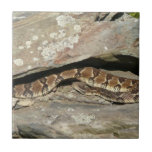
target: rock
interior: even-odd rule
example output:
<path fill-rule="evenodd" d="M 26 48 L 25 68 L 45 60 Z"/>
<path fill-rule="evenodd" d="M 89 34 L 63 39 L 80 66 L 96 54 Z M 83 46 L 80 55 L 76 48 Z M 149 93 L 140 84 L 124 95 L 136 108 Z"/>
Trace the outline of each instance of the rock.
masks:
<path fill-rule="evenodd" d="M 90 57 L 101 56 L 106 55 L 111 53 L 116 54 L 130 55 L 133 56 L 138 57 L 138 50 L 139 26 L 139 22 L 137 19 L 131 18 L 125 21 L 120 21 L 112 22 L 102 21 L 98 22 L 94 20 L 98 14 L 96 13 L 64 13 L 32 12 L 25 13 L 21 11 L 21 14 L 17 13 L 14 13 L 13 18 L 14 18 L 13 29 L 13 74 L 14 78 L 21 77 L 33 73 L 61 66 L 86 59 Z"/>
<path fill-rule="evenodd" d="M 92 67 L 105 69 L 109 72 L 115 75 L 130 78 L 138 79 L 138 64 L 139 23 L 138 19 L 133 18 L 124 13 L 123 14 L 117 13 L 64 13 L 32 12 L 13 12 L 13 84 L 24 83 L 28 81 L 33 81 L 41 77 L 56 72 L 60 72 L 75 67 L 94 66 Z M 13 138 L 138 138 L 138 129 L 139 123 L 138 119 L 139 109 L 139 104 L 134 104 L 118 105 L 110 103 L 97 96 L 89 96 L 83 95 L 76 91 L 73 87 L 76 82 L 72 80 L 64 82 L 58 85 L 58 88 L 49 94 L 38 98 L 24 100 L 22 99 L 13 99 L 13 128 Z M 135 73 L 136 75 L 132 74 L 131 72 Z"/>
<path fill-rule="evenodd" d="M 132 19 L 132 18 L 133 17 L 128 14 L 124 12 L 109 12 L 108 14 L 107 12 L 103 18 L 103 13 L 99 14 L 100 18 L 100 21 L 126 21 Z"/>
<path fill-rule="evenodd" d="M 116 105 L 97 105 L 77 103 L 70 103 L 64 104 L 66 103 L 48 102 L 40 102 L 42 103 L 37 103 L 30 107 L 13 111 L 13 134 L 16 138 L 16 136 L 24 138 L 138 138 L 138 104 Z"/>
<path fill-rule="evenodd" d="M 132 104 L 120 105 L 112 104 L 104 100 L 97 96 L 88 96 L 82 95 L 72 88 L 72 86 L 69 82 L 64 84 L 60 84 L 57 89 L 55 93 L 51 93 L 43 97 L 32 99 L 32 106 L 30 101 L 18 101 L 13 109 L 13 138 L 138 138 L 138 125 L 139 104 Z M 125 77 L 130 78 L 138 79 L 138 77 L 129 72 L 115 71 L 111 71 L 110 73 L 120 76 L 120 75 Z"/>

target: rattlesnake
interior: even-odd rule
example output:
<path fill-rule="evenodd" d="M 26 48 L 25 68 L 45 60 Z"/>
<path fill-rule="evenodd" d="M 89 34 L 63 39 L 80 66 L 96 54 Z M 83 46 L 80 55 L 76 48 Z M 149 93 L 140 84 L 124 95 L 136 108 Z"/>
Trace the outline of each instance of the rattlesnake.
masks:
<path fill-rule="evenodd" d="M 84 82 L 88 85 L 85 89 L 87 90 L 86 93 L 87 94 L 97 95 L 100 96 L 105 99 L 113 102 L 122 103 L 132 103 L 139 102 L 139 80 L 131 79 L 120 77 L 115 76 L 104 71 L 105 70 L 98 69 L 91 67 L 86 67 L 84 68 L 77 68 L 61 72 L 61 73 L 56 74 L 52 74 L 48 76 L 39 79 L 33 82 L 24 84 L 19 84 L 14 86 L 13 89 L 13 97 L 18 98 L 34 98 L 45 95 L 51 92 L 58 84 L 64 80 L 74 78 L 82 82 Z M 84 89 L 81 85 L 79 89 L 78 87 L 78 90 Z"/>

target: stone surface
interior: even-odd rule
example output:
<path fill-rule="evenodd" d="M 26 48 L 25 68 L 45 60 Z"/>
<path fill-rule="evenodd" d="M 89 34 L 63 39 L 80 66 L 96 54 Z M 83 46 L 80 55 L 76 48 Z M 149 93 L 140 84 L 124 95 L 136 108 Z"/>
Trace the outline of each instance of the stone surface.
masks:
<path fill-rule="evenodd" d="M 61 66 L 86 59 L 90 57 L 107 55 L 111 53 L 116 54 L 130 55 L 138 57 L 138 49 L 139 27 L 139 22 L 136 18 L 132 18 L 122 21 L 116 21 L 112 22 L 106 21 L 97 21 L 95 20 L 99 13 L 60 13 L 38 12 L 14 12 L 13 17 L 14 21 L 13 22 L 13 74 L 14 78 L 44 70 Z M 101 14 L 104 16 L 105 14 Z"/>
<path fill-rule="evenodd" d="M 14 104 L 13 111 L 13 138 L 138 138 L 138 128 L 139 124 L 138 120 L 139 106 L 138 104 L 134 104 L 118 105 L 110 103 L 97 96 L 89 96 L 83 95 L 73 89 L 72 84 L 77 82 L 68 83 L 61 84 L 57 89 L 56 92 L 53 92 L 43 97 L 32 99 L 22 100 L 18 100 L 16 104 Z M 125 77 L 130 78 L 138 79 L 138 77 L 129 72 L 115 71 L 111 71 L 110 73 L 120 76 L 120 75 Z"/>
<path fill-rule="evenodd" d="M 138 138 L 138 104 L 118 105 L 101 105 L 77 103 L 68 103 L 46 102 L 40 102 L 42 103 L 37 103 L 30 107 L 13 111 L 13 137 L 24 138 Z"/>

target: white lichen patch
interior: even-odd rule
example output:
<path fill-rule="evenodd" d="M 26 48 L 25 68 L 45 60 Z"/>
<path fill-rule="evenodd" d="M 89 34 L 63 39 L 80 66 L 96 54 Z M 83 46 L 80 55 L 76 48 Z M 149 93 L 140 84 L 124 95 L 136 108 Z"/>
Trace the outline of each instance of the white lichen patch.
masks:
<path fill-rule="evenodd" d="M 64 38 L 64 39 L 58 42 L 53 42 L 49 44 L 45 47 L 43 49 L 41 53 L 41 54 L 44 58 L 45 60 L 49 60 L 53 59 L 57 52 L 65 51 L 63 50 L 66 48 L 74 49 L 72 48 L 74 48 L 74 44 L 77 43 L 78 43 L 79 39 L 79 35 L 77 33 L 77 35 Z"/>
<path fill-rule="evenodd" d="M 26 68 L 29 70 L 33 67 L 30 65 Z"/>
<path fill-rule="evenodd" d="M 74 24 L 75 22 L 75 18 L 71 17 L 73 16 L 65 15 L 61 15 L 56 18 L 56 19 L 59 26 L 64 27 L 66 26 L 64 25 L 70 24 Z"/>
<path fill-rule="evenodd" d="M 44 59 L 44 60 L 51 61 L 55 57 L 58 52 L 62 52 L 63 51 L 67 48 L 73 49 L 75 45 L 75 44 L 79 42 L 79 37 L 78 33 L 82 32 L 81 31 L 81 26 L 77 24 L 76 23 L 76 19 L 71 16 L 67 14 L 63 15 L 61 15 L 56 18 L 56 20 L 59 26 L 64 27 L 67 25 L 69 26 L 71 32 L 69 37 L 66 35 L 69 35 L 69 32 L 66 32 L 66 29 L 60 29 L 49 34 L 49 38 L 50 36 L 51 40 L 45 40 L 41 43 L 42 45 L 37 48 L 37 50 L 41 50 L 41 54 Z M 51 41 L 51 43 L 48 42 Z"/>
<path fill-rule="evenodd" d="M 64 50 L 63 42 L 62 41 L 60 42 L 51 43 L 49 46 L 54 52 L 59 52 Z"/>
<path fill-rule="evenodd" d="M 74 28 L 75 32 L 80 33 L 81 31 L 81 26 L 79 25 L 74 25 Z"/>
<path fill-rule="evenodd" d="M 56 39 L 58 34 L 54 32 L 52 33 L 50 33 L 50 38 Z"/>
<path fill-rule="evenodd" d="M 104 49 L 107 50 L 108 50 L 107 46 L 105 46 Z"/>
<path fill-rule="evenodd" d="M 33 61 L 38 61 L 39 59 L 35 57 L 34 56 Z"/>
<path fill-rule="evenodd" d="M 16 59 L 13 61 L 15 65 L 20 66 L 24 65 L 23 64 L 23 60 L 21 59 Z"/>
<path fill-rule="evenodd" d="M 26 41 L 26 45 L 28 46 L 32 44 L 32 42 L 30 41 Z"/>
<path fill-rule="evenodd" d="M 75 111 L 73 108 L 68 108 L 67 111 L 70 112 Z"/>
<path fill-rule="evenodd" d="M 42 42 L 42 45 L 45 45 L 49 43 L 47 42 L 49 41 L 45 40 Z"/>
<path fill-rule="evenodd" d="M 66 34 L 65 30 L 61 29 L 63 30 L 59 30 L 59 33 L 53 32 L 54 33 L 50 33 L 50 38 L 55 39 L 62 38 L 66 36 Z"/>
<path fill-rule="evenodd" d="M 50 59 L 51 61 L 52 57 L 53 59 L 56 53 L 51 47 L 47 47 L 43 48 L 43 51 L 41 53 L 41 54 L 45 60 L 49 61 Z"/>
<path fill-rule="evenodd" d="M 69 41 L 69 39 L 65 39 L 63 42 L 64 48 L 68 48 L 73 49 L 73 47 L 74 47 L 72 42 Z"/>
<path fill-rule="evenodd" d="M 42 50 L 42 47 L 38 47 L 37 49 L 38 51 Z"/>
<path fill-rule="evenodd" d="M 82 113 L 78 115 L 72 115 L 71 117 L 75 120 L 77 124 L 88 124 L 93 120 L 95 119 L 95 115 L 86 115 Z"/>
<path fill-rule="evenodd" d="M 35 40 L 33 41 L 38 40 L 38 36 L 36 35 L 35 34 L 32 38 L 32 40 Z"/>
<path fill-rule="evenodd" d="M 30 48 L 32 43 L 31 41 L 26 41 L 26 43 L 25 43 L 27 48 Z"/>
<path fill-rule="evenodd" d="M 79 37 L 78 33 L 77 35 L 73 36 L 71 36 L 67 39 L 69 39 L 69 42 L 74 43 L 78 43 Z"/>
<path fill-rule="evenodd" d="M 33 54 L 33 51 L 30 51 L 31 54 Z"/>
<path fill-rule="evenodd" d="M 23 48 L 24 50 L 24 46 L 19 46 L 18 49 L 22 50 Z"/>
<path fill-rule="evenodd" d="M 66 35 L 65 30 L 59 30 L 59 33 L 58 38 L 62 38 L 66 36 L 64 35 Z"/>
<path fill-rule="evenodd" d="M 62 41 L 64 48 L 68 48 L 73 49 L 74 45 L 74 43 L 78 43 L 79 37 L 79 35 L 75 35 L 77 36 L 71 36 L 67 38 L 66 38 L 63 40 Z"/>

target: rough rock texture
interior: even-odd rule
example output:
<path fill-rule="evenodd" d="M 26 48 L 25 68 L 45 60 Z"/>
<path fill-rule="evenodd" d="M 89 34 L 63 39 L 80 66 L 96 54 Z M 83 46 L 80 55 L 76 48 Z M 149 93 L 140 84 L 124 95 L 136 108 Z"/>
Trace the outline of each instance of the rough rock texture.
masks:
<path fill-rule="evenodd" d="M 13 111 L 13 137 L 20 138 L 20 137 L 25 138 L 138 138 L 138 104 L 118 105 L 98 105 L 78 103 L 71 103 L 44 102 L 40 103 L 37 103 L 30 107 Z"/>
<path fill-rule="evenodd" d="M 98 13 L 60 13 L 38 12 L 31 13 L 27 12 L 14 12 L 13 33 L 13 76 L 21 76 L 36 72 L 56 67 L 60 67 L 67 64 L 79 61 L 86 59 L 90 57 L 106 55 L 111 53 L 116 54 L 130 55 L 138 57 L 138 49 L 139 27 L 139 21 L 134 18 L 127 19 L 123 21 L 117 21 L 111 22 L 107 21 L 96 21 L 96 17 L 98 16 Z M 112 14 L 110 12 L 109 16 L 115 16 L 116 13 Z M 107 15 L 103 13 L 102 16 Z"/>
<path fill-rule="evenodd" d="M 138 119 L 138 113 L 139 105 L 137 104 L 118 105 L 110 103 L 97 96 L 89 96 L 83 95 L 78 92 L 72 87 L 75 82 L 70 83 L 65 83 L 59 86 L 58 87 L 55 93 L 53 92 L 43 97 L 37 98 L 33 100 L 19 100 L 14 104 L 13 109 L 13 138 L 138 138 L 138 128 L 139 124 Z M 110 73 L 120 76 L 125 76 L 125 77 L 138 79 L 138 77 L 129 72 L 114 71 Z"/>

